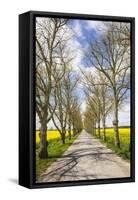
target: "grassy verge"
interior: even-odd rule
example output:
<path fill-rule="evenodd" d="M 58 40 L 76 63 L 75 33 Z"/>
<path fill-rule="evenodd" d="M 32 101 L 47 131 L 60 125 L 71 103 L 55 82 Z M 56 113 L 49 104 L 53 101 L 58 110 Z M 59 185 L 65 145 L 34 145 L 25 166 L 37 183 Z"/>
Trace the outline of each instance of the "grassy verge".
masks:
<path fill-rule="evenodd" d="M 49 158 L 45 159 L 40 159 L 38 155 L 40 149 L 39 148 L 39 143 L 36 143 L 36 179 L 38 179 L 41 174 L 49 167 L 52 163 L 53 162 L 63 154 L 74 141 L 77 137 L 78 135 L 74 137 L 73 136 L 71 140 L 68 139 L 68 137 L 66 137 L 66 143 L 64 144 L 63 145 L 60 138 L 58 138 L 49 140 L 48 150 L 49 156 Z"/>
<path fill-rule="evenodd" d="M 130 160 L 131 156 L 130 148 L 131 150 L 130 141 L 130 131 L 129 129 L 125 129 L 121 128 L 119 129 L 120 143 L 120 148 L 119 148 L 115 146 L 115 141 L 114 137 L 113 130 L 106 129 L 108 130 L 107 131 L 106 141 L 103 141 L 103 135 L 101 130 L 101 136 L 100 141 L 106 144 L 107 148 L 108 148 L 112 149 L 115 153 L 122 157 L 123 159 Z M 98 136 L 96 133 L 96 137 L 98 138 Z"/>

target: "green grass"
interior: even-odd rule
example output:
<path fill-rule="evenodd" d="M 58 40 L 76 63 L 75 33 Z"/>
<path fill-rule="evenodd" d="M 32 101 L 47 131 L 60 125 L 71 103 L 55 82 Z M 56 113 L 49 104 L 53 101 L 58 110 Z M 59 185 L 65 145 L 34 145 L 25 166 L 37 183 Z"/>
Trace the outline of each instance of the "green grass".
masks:
<path fill-rule="evenodd" d="M 120 148 L 116 147 L 115 144 L 114 133 L 113 128 L 106 129 L 107 132 L 106 141 L 103 141 L 103 131 L 101 128 L 101 136 L 100 141 L 106 144 L 107 147 L 111 149 L 120 156 L 124 159 L 130 160 L 131 156 L 130 148 L 131 150 L 130 143 L 130 132 L 131 132 L 130 128 L 119 128 L 120 145 Z M 96 132 L 96 137 L 98 137 L 98 135 Z"/>
<path fill-rule="evenodd" d="M 66 143 L 64 144 L 63 145 L 60 138 L 58 138 L 50 140 L 49 141 L 48 150 L 49 158 L 45 159 L 40 159 L 38 155 L 39 153 L 39 143 L 36 143 L 36 179 L 37 181 L 39 177 L 52 163 L 53 162 L 63 154 L 74 141 L 78 135 L 74 137 L 73 136 L 71 140 L 68 139 L 68 137 L 66 137 Z"/>

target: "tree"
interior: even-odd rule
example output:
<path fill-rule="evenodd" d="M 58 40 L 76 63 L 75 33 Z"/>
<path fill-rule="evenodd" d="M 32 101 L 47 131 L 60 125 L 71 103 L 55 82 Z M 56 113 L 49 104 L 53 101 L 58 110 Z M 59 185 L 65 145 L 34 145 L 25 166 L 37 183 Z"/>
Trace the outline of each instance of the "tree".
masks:
<path fill-rule="evenodd" d="M 67 105 L 67 99 L 65 95 L 65 92 L 64 83 L 62 79 L 58 82 L 55 92 L 56 90 L 56 95 L 55 99 L 56 103 L 57 106 L 53 116 L 52 117 L 53 122 L 55 126 L 59 132 L 61 136 L 62 142 L 64 145 L 65 143 L 66 128 L 67 122 L 67 112 L 68 114 Z"/>
<path fill-rule="evenodd" d="M 91 73 L 87 74 L 84 72 L 82 72 L 83 74 L 84 83 L 85 87 L 85 94 L 87 97 L 87 101 L 88 101 L 91 108 L 95 110 L 96 107 L 96 109 L 95 113 L 98 126 L 98 134 L 99 138 L 101 137 L 100 130 L 101 113 L 102 98 L 101 93 L 101 85 L 99 83 L 99 78 L 96 73 L 95 71 L 95 73 Z"/>
<path fill-rule="evenodd" d="M 105 33 L 106 34 L 101 35 L 98 39 L 93 42 L 90 43 L 88 51 L 87 57 L 93 66 L 98 70 L 108 79 L 109 83 L 108 87 L 110 87 L 112 91 L 113 101 L 113 122 L 115 138 L 115 145 L 119 147 L 120 147 L 120 142 L 118 128 L 118 112 L 119 106 L 122 102 L 127 94 L 128 89 L 130 88 L 129 84 L 130 58 L 130 34 L 126 34 L 130 32 L 130 29 L 129 24 L 116 22 L 118 23 L 112 22 L 114 23 L 107 23 L 107 29 Z M 124 31 L 126 26 L 127 28 L 127 33 L 123 34 L 123 29 Z"/>
<path fill-rule="evenodd" d="M 81 132 L 83 128 L 83 124 L 81 115 L 80 106 L 77 106 L 74 113 L 74 128 L 75 130 L 74 135 L 76 135 L 76 134 Z"/>
<path fill-rule="evenodd" d="M 91 95 L 87 96 L 87 102 L 86 100 L 87 105 L 90 110 L 88 111 L 90 112 L 92 117 L 93 131 L 93 135 L 96 135 L 96 125 L 98 125 L 98 135 L 99 139 L 101 137 L 100 130 L 100 120 L 99 118 L 101 114 L 99 115 L 100 110 L 99 109 L 99 102 L 97 102 L 97 98 L 96 96 L 92 94 L 93 95 L 89 96 Z"/>
<path fill-rule="evenodd" d="M 80 104 L 79 104 L 77 96 L 73 96 L 75 97 L 72 99 L 70 114 L 71 121 L 73 132 L 73 136 L 76 136 L 78 132 L 79 133 L 83 128 L 83 125 L 81 113 L 80 108 Z"/>
<path fill-rule="evenodd" d="M 71 121 L 72 113 L 74 112 L 73 109 L 74 109 L 73 106 L 74 101 L 76 98 L 75 94 L 76 92 L 77 85 L 79 80 L 79 78 L 78 74 L 77 74 L 73 71 L 71 67 L 70 67 L 65 74 L 64 81 L 65 93 L 67 100 L 67 120 L 68 126 L 69 140 L 71 140 Z"/>
<path fill-rule="evenodd" d="M 67 21 L 69 21 L 65 19 L 51 18 L 37 18 L 36 25 L 36 111 L 41 125 L 40 132 L 40 150 L 39 157 L 43 159 L 47 158 L 48 157 L 48 153 L 47 146 L 48 148 L 47 133 L 47 125 L 48 123 L 51 119 L 53 115 L 56 105 L 56 103 L 54 107 L 53 112 L 50 112 L 49 109 L 53 101 L 51 103 L 51 94 L 55 87 L 58 82 L 64 75 L 64 47 L 68 39 L 65 34 L 67 30 Z M 62 56 L 61 54 L 62 51 Z"/>
<path fill-rule="evenodd" d="M 98 72 L 98 77 L 97 77 L 99 81 L 95 84 L 99 85 L 100 89 L 100 96 L 101 96 L 100 100 L 101 116 L 103 131 L 103 140 L 106 141 L 106 118 L 108 114 L 112 111 L 112 98 L 111 94 L 110 89 L 108 86 L 108 81 L 106 77 L 104 76 L 103 75 L 99 70 Z"/>
<path fill-rule="evenodd" d="M 53 122 L 55 126 L 58 130 L 61 136 L 61 138 L 64 145 L 65 141 L 65 138 L 67 126 L 68 124 L 69 138 L 70 140 L 71 138 L 71 127 L 76 127 L 76 131 L 77 130 L 80 128 L 80 124 L 79 125 L 75 122 L 75 118 L 73 121 L 73 115 L 75 112 L 77 119 L 78 123 L 80 123 L 80 115 L 78 108 L 78 104 L 76 102 L 76 99 L 74 94 L 76 86 L 77 86 L 78 79 L 71 70 L 72 69 L 66 68 L 66 71 L 64 76 L 58 84 L 58 86 L 56 89 L 56 96 L 55 100 L 57 105 L 56 109 L 52 118 Z M 76 105 L 74 104 L 76 103 Z M 73 129 L 74 131 L 74 128 Z"/>
<path fill-rule="evenodd" d="M 97 135 L 96 134 L 96 116 L 94 112 L 94 111 L 89 104 L 87 104 L 86 109 L 84 113 L 84 127 L 88 133 L 92 133 L 93 136 Z"/>

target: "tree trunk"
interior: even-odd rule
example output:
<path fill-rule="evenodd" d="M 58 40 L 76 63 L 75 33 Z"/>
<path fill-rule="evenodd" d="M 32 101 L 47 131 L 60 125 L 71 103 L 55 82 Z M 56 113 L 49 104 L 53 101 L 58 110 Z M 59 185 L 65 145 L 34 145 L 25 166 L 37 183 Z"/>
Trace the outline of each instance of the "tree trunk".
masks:
<path fill-rule="evenodd" d="M 100 109 L 100 102 L 98 100 L 98 137 L 100 138 L 101 137 L 100 132 L 100 116 L 101 118 L 100 114 L 101 110 Z"/>
<path fill-rule="evenodd" d="M 76 130 L 77 129 L 73 128 L 73 135 L 75 138 L 76 134 Z"/>
<path fill-rule="evenodd" d="M 106 111 L 105 106 L 105 94 L 103 93 L 103 113 L 101 114 L 103 114 L 102 118 L 103 130 L 103 140 L 106 141 L 106 131 L 105 122 L 106 118 L 105 109 Z M 106 90 L 102 91 L 104 92 Z"/>
<path fill-rule="evenodd" d="M 65 135 L 66 131 L 63 129 L 62 128 L 61 140 L 62 138 L 62 143 L 65 144 Z"/>
<path fill-rule="evenodd" d="M 92 127 L 89 132 L 94 136 L 94 126 L 92 124 Z"/>
<path fill-rule="evenodd" d="M 93 136 L 95 136 L 95 126 L 93 126 Z"/>
<path fill-rule="evenodd" d="M 40 148 L 39 157 L 42 159 L 46 159 L 48 156 L 48 148 L 47 133 L 47 126 L 45 125 L 43 126 L 41 126 L 40 135 Z"/>
<path fill-rule="evenodd" d="M 69 140 L 71 140 L 71 121 L 69 119 L 69 125 L 68 130 Z"/>
<path fill-rule="evenodd" d="M 74 122 L 73 124 L 73 136 L 76 136 L 76 130 L 74 126 Z"/>
<path fill-rule="evenodd" d="M 105 117 L 103 117 L 103 123 L 102 121 L 103 125 L 103 140 L 106 141 L 106 132 L 105 121 Z"/>
<path fill-rule="evenodd" d="M 96 136 L 96 124 L 95 122 L 94 131 L 94 136 Z"/>
<path fill-rule="evenodd" d="M 116 99 L 115 101 L 115 105 L 114 110 L 115 108 L 114 112 L 114 116 L 113 125 L 114 129 L 115 143 L 115 147 L 116 145 L 119 149 L 120 147 L 120 141 L 118 127 L 118 105 Z"/>
<path fill-rule="evenodd" d="M 65 144 L 65 135 L 66 134 L 62 133 L 62 143 Z"/>
<path fill-rule="evenodd" d="M 93 131 L 93 135 L 96 136 L 96 121 L 94 121 Z"/>
<path fill-rule="evenodd" d="M 100 139 L 100 120 L 98 120 L 98 136 Z"/>

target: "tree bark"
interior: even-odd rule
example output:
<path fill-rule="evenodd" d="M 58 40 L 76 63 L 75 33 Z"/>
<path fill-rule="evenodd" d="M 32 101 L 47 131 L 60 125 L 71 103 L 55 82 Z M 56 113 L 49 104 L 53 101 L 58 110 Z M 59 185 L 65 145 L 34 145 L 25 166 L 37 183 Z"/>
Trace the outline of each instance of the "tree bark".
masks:
<path fill-rule="evenodd" d="M 93 127 L 93 136 L 95 136 L 95 124 Z"/>
<path fill-rule="evenodd" d="M 71 140 L 71 121 L 69 119 L 69 122 L 68 132 L 69 136 L 69 140 Z"/>
<path fill-rule="evenodd" d="M 114 110 L 115 108 L 114 112 L 114 116 L 113 125 L 114 129 L 115 143 L 115 147 L 116 145 L 119 149 L 120 147 L 120 141 L 118 127 L 118 104 L 116 100 L 115 99 L 114 106 L 115 104 Z"/>
<path fill-rule="evenodd" d="M 47 126 L 45 125 L 41 127 L 40 134 L 40 148 L 39 157 L 42 159 L 46 159 L 48 156 L 48 148 L 47 133 Z"/>
<path fill-rule="evenodd" d="M 62 143 L 65 144 L 65 135 L 66 134 L 62 133 L 62 138 L 61 136 L 62 140 Z"/>
<path fill-rule="evenodd" d="M 94 120 L 93 131 L 93 135 L 96 136 L 96 120 Z"/>
<path fill-rule="evenodd" d="M 73 132 L 73 136 L 76 136 L 76 129 L 74 127 Z"/>
<path fill-rule="evenodd" d="M 103 117 L 103 123 L 102 121 L 103 125 L 103 140 L 106 141 L 106 132 L 105 121 L 105 117 Z"/>
<path fill-rule="evenodd" d="M 94 123 L 92 123 L 92 134 L 94 137 Z"/>
<path fill-rule="evenodd" d="M 100 119 L 98 119 L 98 136 L 100 139 Z"/>
<path fill-rule="evenodd" d="M 76 136 L 76 130 L 74 126 L 74 121 L 72 125 L 73 125 L 73 136 Z"/>
<path fill-rule="evenodd" d="M 62 129 L 61 140 L 62 138 L 62 143 L 65 144 L 65 136 L 66 132 L 65 129 Z"/>

